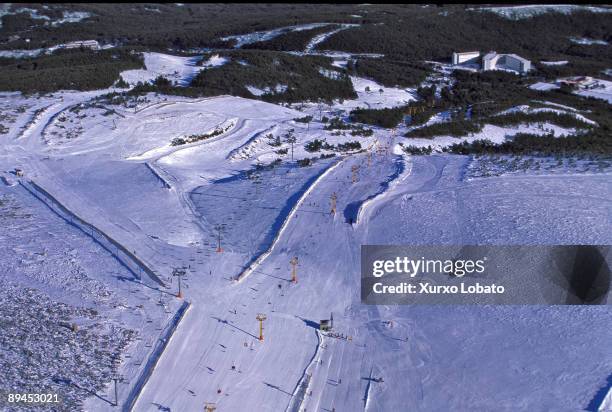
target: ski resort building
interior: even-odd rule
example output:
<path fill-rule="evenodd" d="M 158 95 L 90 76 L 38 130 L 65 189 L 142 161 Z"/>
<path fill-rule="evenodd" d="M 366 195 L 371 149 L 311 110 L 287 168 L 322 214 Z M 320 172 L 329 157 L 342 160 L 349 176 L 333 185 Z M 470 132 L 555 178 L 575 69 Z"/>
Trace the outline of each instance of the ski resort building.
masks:
<path fill-rule="evenodd" d="M 494 50 L 483 56 L 482 63 L 482 70 L 486 71 L 489 70 L 511 70 L 520 73 L 527 73 L 531 68 L 531 62 L 515 54 L 497 54 Z"/>
<path fill-rule="evenodd" d="M 478 63 L 480 55 L 480 52 L 476 51 L 474 52 L 453 52 L 452 57 L 452 64 L 455 65 L 467 63 Z"/>
<path fill-rule="evenodd" d="M 511 70 L 520 73 L 527 73 L 531 68 L 531 62 L 515 54 L 499 54 L 493 51 L 489 52 L 481 58 L 480 52 L 475 51 L 473 52 L 453 52 L 452 57 L 452 64 L 456 66 L 460 65 L 466 67 L 475 65 L 484 71 L 491 70 Z"/>

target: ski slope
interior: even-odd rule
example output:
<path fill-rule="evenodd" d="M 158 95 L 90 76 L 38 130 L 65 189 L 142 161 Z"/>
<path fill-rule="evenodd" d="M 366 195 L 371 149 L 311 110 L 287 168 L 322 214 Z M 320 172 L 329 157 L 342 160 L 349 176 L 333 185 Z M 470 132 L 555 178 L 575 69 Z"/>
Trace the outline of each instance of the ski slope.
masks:
<path fill-rule="evenodd" d="M 477 405 L 481 410 L 516 407 L 517 395 L 523 399 L 520 409 L 555 409 L 588 403 L 590 394 L 575 392 L 576 379 L 561 379 L 564 362 L 571 362 L 571 373 L 596 388 L 606 377 L 611 363 L 604 342 L 609 333 L 594 333 L 588 339 L 591 353 L 576 351 L 587 343 L 580 335 L 595 329 L 604 332 L 611 316 L 605 308 L 535 307 L 454 308 L 418 307 L 364 307 L 359 304 L 358 244 L 402 243 L 478 243 L 494 244 L 585 243 L 610 241 L 601 223 L 609 211 L 609 201 L 596 208 L 580 188 L 588 178 L 594 195 L 606 187 L 608 175 L 594 179 L 585 177 L 501 178 L 461 185 L 458 177 L 467 159 L 443 156 L 413 159 L 409 175 L 371 202 L 359 225 L 348 225 L 341 213 L 331 217 L 326 211 L 331 191 L 339 191 L 339 205 L 367 198 L 372 192 L 372 184 L 391 172 L 387 159 L 377 159 L 354 186 L 350 182 L 350 166 L 366 159 L 350 157 L 328 175 L 326 183 L 319 183 L 276 243 L 270 255 L 242 283 L 234 284 L 230 279 L 235 272 L 231 252 L 212 256 L 206 289 L 190 285 L 192 300 L 210 300 L 212 309 L 195 308 L 176 333 L 176 345 L 167 350 L 136 408 L 144 411 L 152 405 L 182 410 L 195 410 L 206 402 L 215 402 L 220 409 L 245 410 L 245 405 L 257 405 L 262 411 L 287 409 L 306 368 L 312 373 L 310 383 L 313 394 L 305 397 L 301 408 L 312 409 L 362 410 L 367 402 L 368 410 L 439 409 L 463 410 Z M 352 336 L 352 341 L 325 337 L 320 344 L 313 326 L 332 312 L 340 332 Z M 568 208 L 583 211 L 569 229 L 553 223 L 562 217 L 550 209 L 537 213 L 542 200 L 554 196 L 559 213 Z M 256 313 L 267 313 L 264 342 L 257 341 Z M 291 284 L 289 260 L 294 254 L 300 258 L 298 284 Z M 535 397 L 525 396 L 542 382 L 556 382 Z M 366 379 L 372 367 L 374 376 L 384 376 L 382 385 Z M 503 364 L 511 365 L 507 373 L 489 373 Z M 231 250 L 238 239 L 226 239 L 226 250 Z M 577 199 L 570 193 L 579 189 L 585 198 Z M 483 400 L 481 393 L 483 384 L 491 394 Z M 570 194 L 558 196 L 557 183 Z M 220 281 L 221 291 L 210 290 Z M 324 361 L 312 367 L 312 358 Z M 393 319 L 392 329 L 383 323 Z M 369 385 L 367 400 L 362 396 Z"/>
<path fill-rule="evenodd" d="M 173 311 L 154 307 L 153 324 L 133 321 L 149 339 L 124 351 L 139 361 L 122 360 L 120 371 L 130 377 L 121 387 L 119 401 L 123 404 L 167 322 L 183 301 L 170 296 L 178 289 L 171 270 L 184 265 L 183 295 L 192 304 L 172 335 L 134 405 L 134 410 L 202 410 L 205 402 L 215 402 L 219 410 L 237 411 L 322 410 L 578 410 L 587 408 L 605 387 L 612 365 L 609 348 L 611 312 L 605 307 L 521 307 L 365 306 L 360 304 L 360 244 L 611 244 L 609 168 L 596 173 L 566 170 L 553 174 L 524 172 L 494 177 L 465 179 L 474 158 L 447 155 L 407 156 L 392 148 L 411 141 L 377 128 L 371 137 L 332 135 L 317 118 L 309 125 L 293 121 L 318 108 L 304 104 L 302 110 L 231 96 L 197 99 L 150 95 L 128 107 L 102 102 L 102 109 L 88 103 L 105 92 L 62 92 L 38 99 L 9 96 L 11 106 L 26 105 L 24 112 L 15 112 L 4 141 L 0 161 L 3 176 L 17 181 L 8 171 L 19 167 L 71 210 L 112 237 L 152 267 L 169 286 L 164 295 Z M 358 105 L 395 106 L 412 97 L 410 90 L 365 91 L 366 80 L 353 78 L 359 98 L 319 109 L 326 117 Z M 304 150 L 304 145 L 317 137 L 334 144 L 359 139 L 366 152 L 341 153 L 300 168 L 295 160 L 320 156 Z M 111 381 L 87 401 L 87 411 L 110 411 Z M 84 262 L 101 271 L 114 260 L 102 250 L 95 249 Z M 333 313 L 337 337 L 317 332 L 319 321 Z M 173 145 L 172 140 L 222 129 L 223 133 L 187 144 Z M 77 251 L 95 247 L 75 234 L 59 231 Z M 153 305 L 161 290 L 140 285 L 142 299 Z M 264 312 L 264 341 L 259 342 L 256 315 Z M 291 258 L 298 256 L 297 283 L 291 283 Z M 292 129 L 297 139 L 292 156 L 285 136 Z M 503 139 L 511 130 L 486 129 L 486 133 Z M 116 283 L 118 294 L 129 297 L 132 289 Z M 337 193 L 337 213 L 330 214 L 332 193 Z M 281 137 L 281 146 L 274 146 L 266 134 Z M 2 192 L 17 193 L 19 186 L 4 186 Z M 220 223 L 222 253 L 216 252 Z M 357 182 L 352 182 L 352 166 L 358 166 Z M 256 261 L 247 276 L 235 279 Z M 17 242 L 27 243 L 27 231 Z M 173 63 L 162 70 L 177 70 Z M 267 167 L 278 158 L 281 165 Z"/>

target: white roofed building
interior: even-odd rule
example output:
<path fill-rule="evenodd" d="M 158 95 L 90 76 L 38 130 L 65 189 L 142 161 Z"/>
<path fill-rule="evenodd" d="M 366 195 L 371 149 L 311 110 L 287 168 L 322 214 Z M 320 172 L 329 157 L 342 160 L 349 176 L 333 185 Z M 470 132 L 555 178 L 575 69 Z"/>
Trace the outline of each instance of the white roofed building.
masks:
<path fill-rule="evenodd" d="M 452 65 L 456 68 L 477 68 L 484 71 L 493 70 L 504 70 L 513 71 L 519 73 L 525 73 L 531 70 L 531 62 L 528 60 L 515 54 L 499 54 L 493 50 L 481 57 L 480 51 L 473 51 L 471 52 L 453 52 L 452 57 Z"/>
<path fill-rule="evenodd" d="M 474 52 L 454 52 L 452 56 L 452 64 L 457 65 L 465 63 L 477 63 L 480 56 L 479 50 Z"/>
<path fill-rule="evenodd" d="M 485 55 L 482 60 L 482 69 L 486 71 L 489 70 L 508 70 L 515 71 L 519 73 L 525 73 L 531 70 L 531 63 L 530 61 L 515 54 L 499 54 L 493 51 Z"/>

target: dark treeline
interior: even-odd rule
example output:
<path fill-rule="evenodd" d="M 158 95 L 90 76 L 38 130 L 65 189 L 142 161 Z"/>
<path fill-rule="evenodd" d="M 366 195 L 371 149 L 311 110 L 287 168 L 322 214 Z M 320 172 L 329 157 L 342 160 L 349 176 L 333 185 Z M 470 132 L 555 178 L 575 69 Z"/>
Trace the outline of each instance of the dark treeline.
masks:
<path fill-rule="evenodd" d="M 144 67 L 142 56 L 119 49 L 96 51 L 75 49 L 62 51 L 49 55 L 43 55 L 34 58 L 16 59 L 6 59 L 0 58 L 0 90 L 13 91 L 21 91 L 25 93 L 32 93 L 36 92 L 45 93 L 64 89 L 79 90 L 90 90 L 106 88 L 114 84 L 118 79 L 121 71 L 140 68 Z"/>
<path fill-rule="evenodd" d="M 464 109 L 470 106 L 475 116 L 489 115 L 502 109 L 523 103 L 527 99 L 534 97 L 537 94 L 527 87 L 530 81 L 520 76 L 507 72 L 500 71 L 472 72 L 458 70 L 452 74 L 456 81 L 452 89 L 446 88 L 442 89 L 441 94 L 442 103 L 447 107 L 460 107 Z"/>
<path fill-rule="evenodd" d="M 457 120 L 449 122 L 436 123 L 420 128 L 409 131 L 405 135 L 406 137 L 417 138 L 432 138 L 436 136 L 445 135 L 456 137 L 461 137 L 471 133 L 475 133 L 481 131 L 483 126 L 481 123 L 467 120 Z"/>
<path fill-rule="evenodd" d="M 409 102 L 407 105 L 391 108 L 373 109 L 358 108 L 350 112 L 350 118 L 352 121 L 374 125 L 386 128 L 392 128 L 398 126 L 404 119 L 407 114 L 410 114 L 410 120 L 412 125 L 417 125 L 425 122 L 440 109 L 448 107 L 449 103 L 441 100 L 436 101 L 435 97 L 435 86 L 428 87 L 417 87 L 416 94 L 419 100 Z"/>
<path fill-rule="evenodd" d="M 350 60 L 347 64 L 347 70 L 352 74 L 363 77 L 370 78 L 383 85 L 389 87 L 399 86 L 400 87 L 411 87 L 419 84 L 424 81 L 431 69 L 428 65 L 414 61 L 412 62 L 396 60 L 391 56 L 386 56 L 383 58 L 359 58 L 354 61 Z"/>
<path fill-rule="evenodd" d="M 272 91 L 261 96 L 263 100 L 274 102 L 289 102 L 343 99 L 355 98 L 356 96 L 349 78 L 344 73 L 338 72 L 338 79 L 331 79 L 320 73 L 321 69 L 336 70 L 331 64 L 331 59 L 323 56 L 296 56 L 280 52 L 262 51 L 249 51 L 245 50 L 232 52 L 226 55 L 232 60 L 224 65 L 201 71 L 193 80 L 191 86 L 199 89 L 206 90 L 207 94 L 220 94 L 225 93 L 247 97 L 253 97 L 252 93 L 248 91 L 247 86 L 251 86 L 261 89 L 271 89 Z M 273 91 L 279 85 L 287 88 L 283 91 Z"/>
<path fill-rule="evenodd" d="M 386 128 L 392 128 L 397 126 L 402 120 L 404 116 L 405 107 L 398 107 L 396 108 L 374 109 L 356 109 L 350 112 L 350 118 L 351 121 L 373 125 Z"/>
<path fill-rule="evenodd" d="M 447 151 L 459 154 L 512 154 L 569 155 L 595 154 L 608 156 L 612 155 L 612 142 L 608 135 L 604 132 L 600 130 L 596 130 L 580 136 L 555 137 L 551 135 L 516 134 L 512 140 L 499 144 L 494 144 L 486 140 L 478 140 L 471 143 L 465 142 L 453 145 Z"/>
<path fill-rule="evenodd" d="M 547 122 L 564 128 L 591 129 L 592 125 L 581 120 L 570 114 L 550 112 L 543 112 L 529 113 L 518 112 L 496 116 L 492 116 L 469 120 L 456 120 L 448 122 L 438 123 L 412 130 L 405 134 L 406 137 L 431 138 L 441 135 L 449 135 L 455 137 L 465 136 L 471 133 L 475 133 L 481 131 L 484 124 L 490 124 L 498 126 L 512 126 L 524 123 L 542 123 Z"/>
<path fill-rule="evenodd" d="M 566 77 L 575 76 L 592 75 L 603 76 L 603 72 L 610 67 L 610 60 L 600 60 L 594 57 L 585 60 L 578 58 L 568 61 L 568 64 L 562 65 L 547 65 L 536 63 L 534 67 L 538 70 L 533 74 L 536 76 L 541 76 L 546 80 L 553 81 L 559 78 Z M 588 46 L 589 49 L 598 50 L 609 49 L 609 46 L 595 46 Z M 585 46 L 580 47 L 587 48 Z"/>
<path fill-rule="evenodd" d="M 150 49 L 165 50 L 169 48 L 180 49 L 204 47 L 227 47 L 232 45 L 232 41 L 222 41 L 221 37 L 301 24 L 325 22 L 334 23 L 360 23 L 368 21 L 350 16 L 358 8 L 354 5 L 334 4 L 298 4 L 218 3 L 186 3 L 182 5 L 171 3 L 154 4 L 134 3 L 79 3 L 75 4 L 44 4 L 31 4 L 26 7 L 38 10 L 38 14 L 57 19 L 61 17 L 63 11 L 82 11 L 90 13 L 90 17 L 80 22 L 51 25 L 45 20 L 32 18 L 26 13 L 3 16 L 0 31 L 0 49 L 32 49 L 78 40 L 93 39 L 106 43 L 120 42 L 127 46 L 144 46 Z M 383 10 L 376 7 L 372 10 L 372 18 L 383 15 Z M 18 9 L 24 5 L 15 4 L 8 6 L 12 10 Z M 21 36 L 16 40 L 8 41 L 10 36 Z M 25 41 L 26 36 L 31 42 Z"/>

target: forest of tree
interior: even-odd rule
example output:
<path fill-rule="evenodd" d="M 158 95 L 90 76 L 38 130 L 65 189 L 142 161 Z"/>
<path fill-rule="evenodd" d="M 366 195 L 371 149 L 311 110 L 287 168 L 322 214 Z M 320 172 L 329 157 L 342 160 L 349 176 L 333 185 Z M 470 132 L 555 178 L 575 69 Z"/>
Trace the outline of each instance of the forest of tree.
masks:
<path fill-rule="evenodd" d="M 557 137 L 550 135 L 516 134 L 513 139 L 500 144 L 494 144 L 486 140 L 478 140 L 471 143 L 464 142 L 453 145 L 447 150 L 450 152 L 460 154 L 533 154 L 549 156 L 552 155 L 567 155 L 571 156 L 578 155 L 590 154 L 610 156 L 612 153 L 612 142 L 608 134 L 601 130 L 596 130 L 578 138 L 574 136 L 561 137 Z"/>
<path fill-rule="evenodd" d="M 372 79 L 381 84 L 388 87 L 412 87 L 422 83 L 431 71 L 431 66 L 421 63 L 396 60 L 391 56 L 386 56 L 383 58 L 359 58 L 354 60 L 349 60 L 347 64 L 347 70 L 351 74 Z"/>
<path fill-rule="evenodd" d="M 382 18 L 384 24 L 366 24 L 350 30 L 342 31 L 326 40 L 320 47 L 324 49 L 340 50 L 358 53 L 379 53 L 412 62 L 432 60 L 449 62 L 453 51 L 466 50 L 513 52 L 535 61 L 544 60 L 570 60 L 570 66 L 542 69 L 544 73 L 555 69 L 571 73 L 579 71 L 584 75 L 599 74 L 603 68 L 609 68 L 612 61 L 612 48 L 604 46 L 584 46 L 573 43 L 570 37 L 584 37 L 610 42 L 612 35 L 609 28 L 612 17 L 609 13 L 576 12 L 571 14 L 547 13 L 519 20 L 511 20 L 492 13 L 465 10 L 465 5 L 443 7 L 430 7 L 417 12 L 395 14 Z"/>
<path fill-rule="evenodd" d="M 120 49 L 97 51 L 75 49 L 56 52 L 50 55 L 43 55 L 33 58 L 16 59 L 8 58 L 0 58 L 0 90 L 13 91 L 21 91 L 25 93 L 39 92 L 43 93 L 66 89 L 79 90 L 90 90 L 106 88 L 114 84 L 119 78 L 120 72 L 131 69 L 144 68 L 142 56 Z"/>
<path fill-rule="evenodd" d="M 321 74 L 321 69 L 336 70 L 331 64 L 331 59 L 323 56 L 296 56 L 282 52 L 239 50 L 225 54 L 231 61 L 225 65 L 201 71 L 192 81 L 191 87 L 202 90 L 205 95 L 226 93 L 246 97 L 253 97 L 252 93 L 248 91 L 247 86 L 273 90 L 279 85 L 286 87 L 286 91 L 266 93 L 260 97 L 264 100 L 274 102 L 288 102 L 311 101 L 355 98 L 356 96 L 349 78 L 345 74 L 338 72 L 338 79 L 332 79 Z"/>
<path fill-rule="evenodd" d="M 395 108 L 373 109 L 356 109 L 350 112 L 350 118 L 351 121 L 373 125 L 385 128 L 392 128 L 397 126 L 402 121 L 406 107 L 399 107 Z"/>

